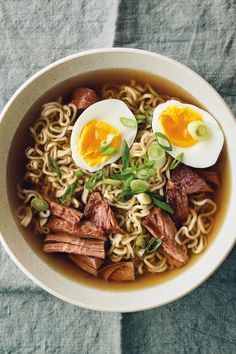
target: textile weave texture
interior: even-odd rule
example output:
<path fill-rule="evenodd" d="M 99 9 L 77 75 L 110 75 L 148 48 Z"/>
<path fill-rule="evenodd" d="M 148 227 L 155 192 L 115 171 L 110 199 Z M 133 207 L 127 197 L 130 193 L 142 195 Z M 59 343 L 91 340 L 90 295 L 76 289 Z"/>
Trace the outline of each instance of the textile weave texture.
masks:
<path fill-rule="evenodd" d="M 35 72 L 57 59 L 76 52 L 93 48 L 119 46 L 147 49 L 168 56 L 181 62 L 195 71 L 207 80 L 227 102 L 232 111 L 236 113 L 236 20 L 236 0 L 142 0 L 66 0 L 62 1 L 46 0 L 0 0 L 0 111 L 18 87 Z M 232 251 L 222 266 L 208 281 L 188 295 L 178 301 L 160 308 L 138 313 L 125 314 L 94 312 L 70 305 L 44 292 L 23 274 L 8 257 L 2 246 L 0 252 L 0 353 L 75 354 L 117 354 L 121 353 L 128 354 L 172 354 L 236 354 L 236 303 L 235 272 L 236 250 Z"/>

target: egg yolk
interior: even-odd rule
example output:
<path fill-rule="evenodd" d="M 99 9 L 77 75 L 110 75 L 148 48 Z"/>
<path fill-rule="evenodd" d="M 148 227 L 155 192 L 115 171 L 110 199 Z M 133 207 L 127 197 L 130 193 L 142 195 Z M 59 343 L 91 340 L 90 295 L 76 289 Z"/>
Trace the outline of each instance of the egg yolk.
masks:
<path fill-rule="evenodd" d="M 103 155 L 100 150 L 101 144 L 105 144 L 103 143 L 106 142 L 109 135 L 113 137 L 109 147 L 114 147 L 119 149 L 121 145 L 121 133 L 116 129 L 110 125 L 104 122 L 93 120 L 84 126 L 77 140 L 77 144 L 76 151 L 85 162 L 89 165 L 95 167 L 105 162 L 111 158 L 111 155 Z"/>
<path fill-rule="evenodd" d="M 198 141 L 191 137 L 187 129 L 190 122 L 199 120 L 204 121 L 201 115 L 189 107 L 168 106 L 161 114 L 160 117 L 160 121 L 165 134 L 168 138 L 171 144 L 180 147 L 188 147 L 192 146 L 198 142 Z"/>

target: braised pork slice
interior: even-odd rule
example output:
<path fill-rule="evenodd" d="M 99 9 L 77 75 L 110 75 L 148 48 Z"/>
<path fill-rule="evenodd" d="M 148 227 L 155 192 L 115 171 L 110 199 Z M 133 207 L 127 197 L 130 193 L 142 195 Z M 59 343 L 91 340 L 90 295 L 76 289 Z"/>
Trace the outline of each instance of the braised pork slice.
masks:
<path fill-rule="evenodd" d="M 134 266 L 133 262 L 119 262 L 121 263 L 113 264 L 109 265 L 101 269 L 101 273 L 105 280 L 122 281 L 130 281 L 135 280 L 135 275 Z"/>
<path fill-rule="evenodd" d="M 100 267 L 102 263 L 102 260 L 98 258 L 86 256 L 76 255 L 73 254 L 69 255 L 69 257 L 72 261 L 85 271 L 96 276 L 98 276 L 98 270 Z"/>
<path fill-rule="evenodd" d="M 44 199 L 48 202 L 50 209 L 51 215 L 53 215 L 57 217 L 59 217 L 66 220 L 71 223 L 74 224 L 78 223 L 82 217 L 83 214 L 79 211 L 76 210 L 72 208 L 67 207 L 55 202 L 48 198 L 46 198 Z"/>
<path fill-rule="evenodd" d="M 175 222 L 176 226 L 182 225 L 186 220 L 188 216 L 189 212 L 189 207 L 187 194 L 185 193 L 183 189 L 178 186 L 176 182 L 170 181 L 168 181 L 165 195 L 167 203 L 169 203 L 172 207 L 174 211 L 174 213 L 172 217 Z"/>
<path fill-rule="evenodd" d="M 209 183 L 216 186 L 220 186 L 221 185 L 220 176 L 218 172 L 208 169 L 198 169 L 197 171 L 200 176 L 201 176 Z"/>
<path fill-rule="evenodd" d="M 82 87 L 78 87 L 78 88 L 74 90 L 72 97 L 72 103 L 74 103 L 76 105 L 77 109 L 85 109 L 89 107 L 91 105 L 95 103 L 99 100 L 97 95 L 95 91 L 89 88 Z"/>
<path fill-rule="evenodd" d="M 187 194 L 197 193 L 202 192 L 213 192 L 213 191 L 206 182 L 204 178 L 202 177 L 192 168 L 183 164 L 180 164 L 177 168 L 171 171 L 171 179 L 178 184 L 179 187 Z"/>
<path fill-rule="evenodd" d="M 43 250 L 48 253 L 55 252 L 72 253 L 86 256 L 90 256 L 105 259 L 105 241 L 86 239 L 82 239 L 70 236 L 58 234 L 58 235 L 54 234 L 50 234 L 46 236 L 44 245 Z"/>
<path fill-rule="evenodd" d="M 78 224 L 73 224 L 63 219 L 55 217 L 50 217 L 46 225 L 51 231 L 51 232 L 58 233 L 66 233 L 70 235 L 75 236 L 82 238 L 92 238 L 102 240 L 107 240 L 107 237 L 104 232 L 96 227 L 92 222 L 88 221 L 83 221 Z"/>
<path fill-rule="evenodd" d="M 159 238 L 163 240 L 162 247 L 163 252 L 167 259 L 176 267 L 182 267 L 188 262 L 188 258 L 187 251 L 185 246 L 178 245 L 175 239 L 175 235 L 177 231 L 176 227 L 175 227 L 174 223 L 168 214 L 159 208 L 155 208 L 147 217 L 145 217 L 142 223 L 146 228 L 154 237 Z"/>
<path fill-rule="evenodd" d="M 90 195 L 89 199 L 84 211 L 84 217 L 88 219 L 94 223 L 98 228 L 108 233 L 115 233 L 124 234 L 124 231 L 120 228 L 118 224 L 114 213 L 108 203 L 101 195 L 99 192 L 95 192 Z"/>

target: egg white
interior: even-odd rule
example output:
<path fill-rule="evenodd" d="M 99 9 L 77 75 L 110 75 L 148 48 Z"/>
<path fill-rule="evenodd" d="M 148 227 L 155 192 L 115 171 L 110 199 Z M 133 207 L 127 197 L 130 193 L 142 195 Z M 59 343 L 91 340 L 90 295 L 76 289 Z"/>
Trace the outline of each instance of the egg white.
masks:
<path fill-rule="evenodd" d="M 121 157 L 121 153 L 120 149 L 116 154 L 112 155 L 110 159 L 102 163 L 97 166 L 91 166 L 84 161 L 76 150 L 77 146 L 76 142 L 83 129 L 90 121 L 95 120 L 107 123 L 118 130 L 121 134 L 122 141 L 125 139 L 129 147 L 132 145 L 137 133 L 137 127 L 127 127 L 123 125 L 120 121 L 120 117 L 125 117 L 134 120 L 137 124 L 136 118 L 128 107 L 123 101 L 116 99 L 105 99 L 107 100 L 100 101 L 92 105 L 85 110 L 78 118 L 73 127 L 72 132 L 70 145 L 73 159 L 77 166 L 87 170 L 90 172 L 94 172 L 99 170 L 105 166 L 114 162 Z"/>
<path fill-rule="evenodd" d="M 160 132 L 165 134 L 159 118 L 162 112 L 168 107 L 173 106 L 184 107 L 188 107 L 200 114 L 203 120 L 209 129 L 209 135 L 207 139 L 203 141 L 198 142 L 194 145 L 190 147 L 178 147 L 172 144 L 173 151 L 167 151 L 174 159 L 178 155 L 183 152 L 184 154 L 183 163 L 189 166 L 199 168 L 205 168 L 214 165 L 218 158 L 223 146 L 224 142 L 224 136 L 220 127 L 215 119 L 207 112 L 193 105 L 189 104 L 185 104 L 175 100 L 170 100 L 166 102 L 158 105 L 154 111 L 152 124 L 152 128 L 153 132 Z"/>

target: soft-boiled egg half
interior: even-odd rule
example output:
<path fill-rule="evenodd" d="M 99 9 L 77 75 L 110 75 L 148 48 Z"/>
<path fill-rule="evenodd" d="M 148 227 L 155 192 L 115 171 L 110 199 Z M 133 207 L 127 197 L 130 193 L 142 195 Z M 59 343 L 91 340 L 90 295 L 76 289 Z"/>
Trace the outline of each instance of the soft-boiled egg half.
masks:
<path fill-rule="evenodd" d="M 116 99 L 107 99 L 96 103 L 87 108 L 78 118 L 73 128 L 71 138 L 71 145 L 72 157 L 77 166 L 92 172 L 94 172 L 102 168 L 106 165 L 113 163 L 121 156 L 121 148 L 123 140 L 125 140 L 130 148 L 137 134 L 137 122 L 132 112 L 123 101 Z M 122 119 L 128 122 L 128 124 L 122 124 Z"/>
<path fill-rule="evenodd" d="M 168 139 L 173 149 L 167 152 L 175 159 L 179 154 L 183 153 L 183 157 L 182 162 L 189 166 L 200 168 L 205 168 L 214 164 L 217 160 L 223 146 L 224 138 L 222 131 L 215 119 L 207 112 L 191 104 L 185 104 L 175 100 L 170 100 L 162 104 L 158 105 L 154 111 L 152 125 L 153 133 L 158 132 L 165 135 Z M 159 134 L 160 139 L 162 144 L 165 146 L 166 142 Z"/>

